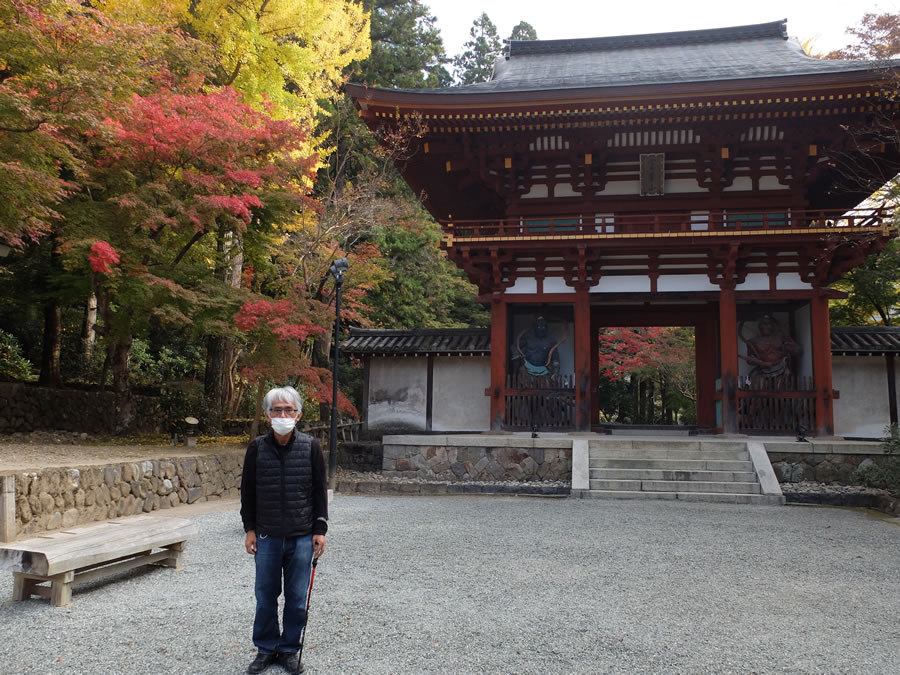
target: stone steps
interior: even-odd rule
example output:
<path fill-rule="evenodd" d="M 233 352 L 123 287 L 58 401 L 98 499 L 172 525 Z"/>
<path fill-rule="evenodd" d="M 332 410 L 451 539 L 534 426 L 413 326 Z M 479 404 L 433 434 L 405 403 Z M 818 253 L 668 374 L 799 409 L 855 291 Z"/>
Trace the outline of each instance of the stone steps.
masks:
<path fill-rule="evenodd" d="M 687 470 L 641 469 L 624 469 L 606 468 L 604 469 L 590 469 L 590 477 L 596 479 L 625 480 L 660 480 L 683 481 L 709 481 L 714 482 L 723 481 L 756 482 L 756 474 L 752 471 Z"/>
<path fill-rule="evenodd" d="M 749 472 L 754 470 L 751 460 L 710 460 L 692 459 L 688 460 L 672 459 L 651 459 L 613 458 L 590 458 L 590 469 L 653 469 L 675 471 L 712 471 L 735 472 Z"/>
<path fill-rule="evenodd" d="M 636 439 L 615 441 L 593 440 L 583 444 L 580 489 L 573 489 L 573 496 L 585 498 L 610 499 L 647 499 L 714 502 L 741 504 L 784 504 L 784 497 L 780 494 L 765 494 L 754 461 L 768 462 L 745 441 L 710 442 L 706 441 L 670 439 Z"/>
<path fill-rule="evenodd" d="M 703 459 L 730 460 L 735 461 L 746 460 L 748 456 L 746 451 L 732 450 L 699 450 L 673 449 L 663 447 L 659 448 L 643 448 L 639 449 L 617 448 L 591 448 L 590 453 L 591 459 L 614 458 L 641 459 L 668 459 L 691 460 Z"/>
<path fill-rule="evenodd" d="M 611 490 L 665 492 L 708 492 L 754 494 L 760 494 L 760 485 L 756 482 L 716 481 L 650 480 L 626 480 L 590 479 L 590 490 Z"/>
<path fill-rule="evenodd" d="M 589 490 L 576 495 L 573 491 L 573 496 L 592 499 L 617 499 L 660 500 L 722 503 L 741 504 L 772 505 L 784 505 L 784 497 L 779 495 L 749 494 L 721 493 L 631 491 L 623 490 L 617 491 Z"/>

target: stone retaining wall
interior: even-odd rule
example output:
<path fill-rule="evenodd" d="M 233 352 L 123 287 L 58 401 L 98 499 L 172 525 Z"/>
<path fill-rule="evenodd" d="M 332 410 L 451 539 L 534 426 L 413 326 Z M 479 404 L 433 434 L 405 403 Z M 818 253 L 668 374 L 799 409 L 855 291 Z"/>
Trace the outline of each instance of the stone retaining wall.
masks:
<path fill-rule="evenodd" d="M 17 537 L 113 518 L 211 500 L 238 497 L 244 452 L 237 451 L 229 454 L 150 460 L 105 465 L 57 468 L 46 468 L 39 471 L 14 472 L 15 484 L 15 525 Z"/>
<path fill-rule="evenodd" d="M 810 443 L 767 442 L 765 446 L 772 466 L 780 483 L 796 483 L 804 481 L 814 481 L 822 483 L 849 484 L 854 483 L 853 473 L 859 468 L 871 464 L 880 464 L 887 456 L 879 442 L 838 442 L 832 443 L 815 441 Z"/>
<path fill-rule="evenodd" d="M 571 480 L 572 462 L 571 441 L 566 448 L 556 439 L 533 439 L 521 436 L 452 436 L 384 436 L 382 473 L 387 477 L 435 480 L 495 482 L 508 480 L 523 481 L 567 481 Z"/>
<path fill-rule="evenodd" d="M 27 432 L 38 430 L 58 430 L 105 434 L 128 432 L 159 432 L 165 428 L 164 415 L 159 402 L 159 397 L 70 389 L 58 389 L 32 386 L 21 383 L 0 383 L 0 433 Z M 123 417 L 118 413 L 123 396 L 129 396 L 133 412 L 129 423 L 122 429 Z"/>

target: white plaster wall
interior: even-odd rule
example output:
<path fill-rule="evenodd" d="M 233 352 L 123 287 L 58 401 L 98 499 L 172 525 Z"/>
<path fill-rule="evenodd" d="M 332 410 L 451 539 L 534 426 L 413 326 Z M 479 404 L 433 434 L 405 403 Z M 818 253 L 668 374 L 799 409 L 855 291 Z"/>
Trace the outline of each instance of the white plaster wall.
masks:
<path fill-rule="evenodd" d="M 490 357 L 435 357 L 433 375 L 432 431 L 482 431 L 490 429 L 490 399 L 485 394 L 485 390 L 490 387 Z"/>
<path fill-rule="evenodd" d="M 667 179 L 664 183 L 664 191 L 666 194 L 685 193 L 694 193 L 709 192 L 709 188 L 700 187 L 695 178 L 677 178 L 675 179 Z"/>
<path fill-rule="evenodd" d="M 537 292 L 537 284 L 535 278 L 527 277 L 519 277 L 512 286 L 505 291 L 506 294 L 532 294 Z"/>
<path fill-rule="evenodd" d="M 811 284 L 808 282 L 804 282 L 797 273 L 782 273 L 777 275 L 776 282 L 776 288 L 779 290 L 805 290 L 811 288 Z"/>
<path fill-rule="evenodd" d="M 764 273 L 748 273 L 743 283 L 737 285 L 737 290 L 744 291 L 760 290 L 767 291 L 769 290 L 769 276 Z"/>
<path fill-rule="evenodd" d="M 597 285 L 590 289 L 590 293 L 635 292 L 650 292 L 650 280 L 648 276 L 645 275 L 641 276 L 613 276 L 601 277 Z"/>
<path fill-rule="evenodd" d="M 782 184 L 779 180 L 777 176 L 771 175 L 767 175 L 765 176 L 761 176 L 759 180 L 759 189 L 768 191 L 775 190 L 785 190 L 789 189 L 787 185 Z"/>
<path fill-rule="evenodd" d="M 368 429 L 373 430 L 426 430 L 427 379 L 427 362 L 425 358 L 384 357 L 371 359 L 368 404 Z"/>
<path fill-rule="evenodd" d="M 660 276 L 657 282 L 657 288 L 659 292 L 720 291 L 719 287 L 709 281 L 708 275 L 704 274 L 692 274 L 690 275 L 672 275 Z"/>
<path fill-rule="evenodd" d="M 544 278 L 543 287 L 544 293 L 567 294 L 574 294 L 576 290 L 572 287 L 567 285 L 564 279 L 558 277 Z"/>
<path fill-rule="evenodd" d="M 636 195 L 640 193 L 640 181 L 633 180 L 635 181 L 608 181 L 604 190 L 597 191 L 596 194 L 609 195 Z"/>
<path fill-rule="evenodd" d="M 834 356 L 833 361 L 833 388 L 839 391 L 839 397 L 834 403 L 835 434 L 839 436 L 870 438 L 880 438 L 884 436 L 884 430 L 890 423 L 886 368 L 886 359 L 882 356 Z"/>

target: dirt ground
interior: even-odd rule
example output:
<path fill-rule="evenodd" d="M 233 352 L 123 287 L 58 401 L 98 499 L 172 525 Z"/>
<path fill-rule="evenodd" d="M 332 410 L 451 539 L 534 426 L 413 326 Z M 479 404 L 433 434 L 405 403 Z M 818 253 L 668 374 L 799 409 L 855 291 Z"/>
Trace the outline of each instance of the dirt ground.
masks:
<path fill-rule="evenodd" d="M 218 454 L 244 449 L 247 442 L 239 442 L 235 439 L 226 439 L 227 442 L 205 443 L 192 447 L 178 446 L 162 442 L 146 444 L 142 442 L 100 443 L 96 440 L 73 435 L 36 434 L 26 435 L 16 434 L 11 436 L 0 437 L 0 473 L 37 469 L 47 467 L 70 467 L 165 458 Z"/>

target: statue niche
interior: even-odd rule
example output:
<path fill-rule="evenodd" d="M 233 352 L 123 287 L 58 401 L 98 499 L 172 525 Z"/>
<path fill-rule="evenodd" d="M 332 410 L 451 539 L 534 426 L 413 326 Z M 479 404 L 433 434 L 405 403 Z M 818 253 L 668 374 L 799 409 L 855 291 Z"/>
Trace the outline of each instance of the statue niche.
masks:
<path fill-rule="evenodd" d="M 738 355 L 753 367 L 750 373 L 750 377 L 781 378 L 789 377 L 793 374 L 792 363 L 793 357 L 800 354 L 802 347 L 783 331 L 775 318 L 770 315 L 764 315 L 758 320 L 757 325 L 758 335 L 747 340 L 743 334 L 744 327 L 742 323 L 739 333 L 742 341 L 746 344 L 747 354 Z"/>
<path fill-rule="evenodd" d="M 525 373 L 535 377 L 559 374 L 560 364 L 558 347 L 565 340 L 565 336 L 558 340 L 550 336 L 546 320 L 543 316 L 538 316 L 531 327 L 520 332 L 516 339 L 513 359 L 514 365 L 513 371 L 519 374 Z"/>

